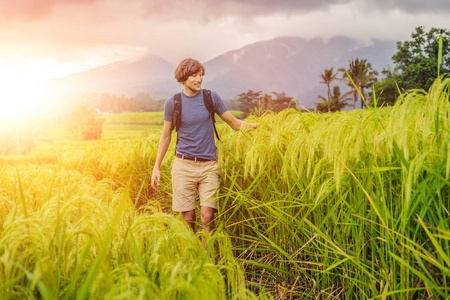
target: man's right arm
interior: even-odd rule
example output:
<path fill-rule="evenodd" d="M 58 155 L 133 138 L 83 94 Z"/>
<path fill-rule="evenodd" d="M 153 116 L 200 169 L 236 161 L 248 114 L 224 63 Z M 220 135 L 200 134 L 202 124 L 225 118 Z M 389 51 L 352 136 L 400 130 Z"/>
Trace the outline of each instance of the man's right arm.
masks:
<path fill-rule="evenodd" d="M 164 120 L 164 124 L 162 133 L 160 139 L 155 164 L 152 172 L 151 185 L 154 190 L 157 191 L 159 186 L 161 177 L 160 172 L 160 167 L 171 142 L 171 134 L 172 122 Z"/>

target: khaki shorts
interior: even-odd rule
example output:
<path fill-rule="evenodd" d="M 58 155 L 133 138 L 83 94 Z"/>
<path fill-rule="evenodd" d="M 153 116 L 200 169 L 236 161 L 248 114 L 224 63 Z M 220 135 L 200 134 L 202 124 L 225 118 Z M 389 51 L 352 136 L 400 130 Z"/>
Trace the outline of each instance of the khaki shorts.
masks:
<path fill-rule="evenodd" d="M 217 209 L 216 191 L 219 185 L 220 173 L 217 161 L 205 161 L 207 162 L 194 161 L 175 157 L 171 170 L 173 195 L 172 208 L 173 211 L 182 212 L 194 210 L 196 205 L 197 191 L 200 199 L 200 205 Z"/>

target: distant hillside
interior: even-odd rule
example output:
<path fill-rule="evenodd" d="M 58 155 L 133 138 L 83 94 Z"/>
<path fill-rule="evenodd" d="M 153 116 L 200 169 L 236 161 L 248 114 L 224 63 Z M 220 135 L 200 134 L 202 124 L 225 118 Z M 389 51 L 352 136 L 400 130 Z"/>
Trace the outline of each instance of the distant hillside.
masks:
<path fill-rule="evenodd" d="M 325 96 L 326 90 L 325 86 L 319 83 L 320 79 L 320 74 L 326 68 L 334 67 L 336 71 L 339 67 L 347 67 L 350 59 L 357 57 L 368 60 L 379 73 L 387 64 L 392 64 L 391 57 L 396 51 L 396 42 L 375 41 L 370 45 L 365 45 L 354 39 L 346 37 L 335 37 L 325 41 L 319 38 L 307 40 L 302 38 L 292 37 L 281 37 L 271 40 L 263 41 L 248 45 L 242 48 L 222 54 L 209 61 L 205 62 L 206 74 L 203 87 L 215 90 L 226 100 L 236 98 L 237 95 L 250 89 L 265 92 L 286 92 L 288 96 L 293 96 L 300 104 L 309 107 L 313 108 L 319 94 Z M 119 62 L 80 73 L 75 74 L 47 83 L 55 92 L 70 93 L 106 92 L 121 95 L 133 96 L 139 92 L 149 93 L 154 99 L 164 99 L 181 89 L 173 77 L 175 67 L 160 57 L 150 55 L 140 60 L 131 62 Z"/>
<path fill-rule="evenodd" d="M 309 107 L 314 107 L 314 103 L 318 101 L 317 95 L 326 95 L 326 87 L 319 83 L 321 74 L 325 68 L 334 67 L 335 72 L 339 67 L 347 67 L 351 59 L 357 57 L 368 60 L 379 73 L 387 64 L 392 64 L 391 57 L 396 51 L 396 42 L 388 42 L 376 41 L 371 45 L 365 46 L 356 40 L 345 37 L 335 37 L 326 42 L 321 39 L 313 39 L 309 40 L 290 37 L 284 37 L 272 40 L 255 43 L 219 56 L 212 60 L 205 63 L 207 74 L 204 81 L 206 86 L 216 90 L 225 98 L 233 98 L 238 94 L 249 89 L 267 92 L 279 92 L 283 91 L 292 96 L 302 105 Z"/>
<path fill-rule="evenodd" d="M 162 58 L 154 55 L 149 55 L 139 60 L 133 61 L 123 61 L 99 67 L 83 72 L 77 73 L 58 79 L 47 82 L 46 85 L 52 88 L 54 92 L 64 94 L 68 93 L 81 94 L 96 92 L 101 93 L 105 92 L 120 95 L 133 96 L 137 93 L 142 92 L 148 93 L 155 98 L 166 98 L 168 91 L 172 91 L 179 88 L 175 80 L 169 80 L 173 78 L 174 67 Z"/>

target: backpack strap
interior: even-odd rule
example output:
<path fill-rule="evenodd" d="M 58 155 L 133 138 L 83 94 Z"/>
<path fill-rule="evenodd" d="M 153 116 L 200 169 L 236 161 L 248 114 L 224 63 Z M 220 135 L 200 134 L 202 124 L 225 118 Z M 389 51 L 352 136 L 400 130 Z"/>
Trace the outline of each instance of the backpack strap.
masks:
<path fill-rule="evenodd" d="M 181 93 L 178 93 L 174 95 L 174 107 L 173 116 L 172 121 L 173 119 L 171 130 L 176 129 L 177 132 L 179 128 L 181 123 L 181 114 L 182 106 L 181 97 Z"/>
<path fill-rule="evenodd" d="M 205 106 L 210 114 L 211 119 L 212 119 L 214 131 L 217 139 L 220 140 L 215 124 L 216 123 L 215 118 L 215 112 L 212 99 L 211 92 L 210 90 L 204 89 L 203 90 L 203 98 Z"/>
<path fill-rule="evenodd" d="M 181 112 L 182 108 L 181 93 L 178 93 L 174 95 L 174 109 L 173 114 L 171 132 L 175 127 L 175 129 L 177 132 L 177 138 L 176 145 L 178 145 L 179 138 L 178 137 L 178 132 L 181 122 Z M 176 153 L 176 146 L 175 148 L 175 155 Z"/>

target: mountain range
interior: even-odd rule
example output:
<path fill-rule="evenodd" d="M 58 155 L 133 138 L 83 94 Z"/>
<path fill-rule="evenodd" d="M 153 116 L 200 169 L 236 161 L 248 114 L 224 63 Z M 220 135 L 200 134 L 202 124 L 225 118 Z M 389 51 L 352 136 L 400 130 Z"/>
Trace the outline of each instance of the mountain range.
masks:
<path fill-rule="evenodd" d="M 295 99 L 301 106 L 314 107 L 314 103 L 319 102 L 318 95 L 326 96 L 326 88 L 324 84 L 320 84 L 320 74 L 327 68 L 333 67 L 335 71 L 342 67 L 348 67 L 350 60 L 355 58 L 366 59 L 381 74 L 382 69 L 392 64 L 392 56 L 396 51 L 396 42 L 375 40 L 368 45 L 350 37 L 338 36 L 326 41 L 320 38 L 306 39 L 295 37 L 282 37 L 254 43 L 235 50 L 224 53 L 204 63 L 206 71 L 203 87 L 217 91 L 224 100 L 236 99 L 238 94 L 251 90 L 265 93 L 276 92 L 284 92 Z M 176 67 L 167 62 L 164 58 L 153 55 L 149 55 L 135 61 L 124 61 L 106 65 L 51 81 L 45 84 L 56 93 L 84 94 L 94 92 L 101 93 L 105 92 L 120 95 L 133 96 L 137 93 L 144 92 L 156 99 L 164 99 L 181 90 L 181 86 L 176 81 L 173 74 Z"/>

